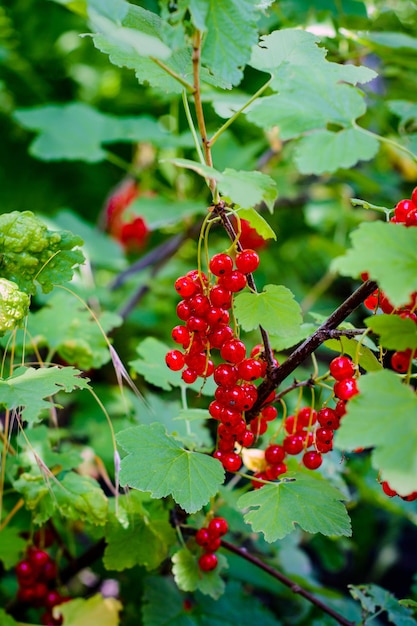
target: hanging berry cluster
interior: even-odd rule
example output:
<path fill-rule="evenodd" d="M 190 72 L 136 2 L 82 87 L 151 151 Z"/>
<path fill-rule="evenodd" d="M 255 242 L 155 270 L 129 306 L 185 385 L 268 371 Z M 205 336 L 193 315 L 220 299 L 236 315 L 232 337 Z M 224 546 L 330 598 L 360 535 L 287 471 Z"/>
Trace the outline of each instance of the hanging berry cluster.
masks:
<path fill-rule="evenodd" d="M 225 535 L 228 531 L 228 523 L 224 518 L 218 517 L 214 517 L 210 521 L 207 527 L 200 528 L 195 535 L 195 540 L 198 546 L 202 548 L 203 552 L 199 558 L 198 563 L 200 570 L 206 572 L 211 571 L 217 567 L 218 561 L 217 557 L 215 553 L 221 546 L 221 537 Z"/>
<path fill-rule="evenodd" d="M 52 612 L 53 608 L 69 600 L 69 598 L 62 596 L 57 589 L 57 574 L 58 572 L 56 563 L 46 550 L 40 548 L 35 545 L 27 548 L 25 558 L 17 564 L 15 570 L 18 583 L 18 589 L 17 600 L 28 607 L 43 609 L 41 616 L 41 623 L 46 626 L 60 626 L 63 622 L 62 617 L 55 618 Z"/>
<path fill-rule="evenodd" d="M 173 340 L 184 348 L 169 351 L 166 356 L 166 364 L 174 371 L 182 370 L 182 379 L 189 385 L 199 377 L 206 378 L 213 375 L 217 386 L 215 397 L 209 408 L 210 415 L 218 421 L 218 434 L 219 446 L 214 455 L 228 471 L 238 471 L 242 464 L 241 456 L 234 451 L 236 443 L 247 448 L 254 442 L 253 426 L 248 428 L 243 414 L 252 408 L 257 399 L 257 389 L 253 381 L 265 375 L 266 364 L 259 349 L 248 358 L 246 347 L 229 324 L 234 294 L 241 291 L 247 284 L 247 275 L 256 270 L 259 264 L 259 255 L 253 249 L 245 249 L 236 254 L 235 263 L 230 255 L 222 253 L 214 255 L 209 262 L 210 280 L 201 272 L 194 270 L 176 280 L 175 289 L 183 299 L 177 304 L 177 315 L 185 324 L 174 327 L 172 334 Z M 215 366 L 211 357 L 214 350 L 218 351 L 221 362 Z"/>
<path fill-rule="evenodd" d="M 382 290 L 378 289 L 365 300 L 364 304 L 370 311 L 376 312 L 379 308 L 383 313 L 397 315 L 402 318 L 410 319 L 417 324 L 417 291 L 411 294 L 409 303 L 396 309 Z M 417 226 L 417 186 L 413 191 L 410 199 L 403 199 L 398 202 L 394 210 L 394 214 L 390 221 L 408 227 Z M 407 372 L 411 366 L 412 359 L 417 356 L 417 350 L 407 349 L 394 352 L 391 356 L 391 366 L 393 370 L 403 374 Z M 367 279 L 366 272 L 362 277 Z"/>

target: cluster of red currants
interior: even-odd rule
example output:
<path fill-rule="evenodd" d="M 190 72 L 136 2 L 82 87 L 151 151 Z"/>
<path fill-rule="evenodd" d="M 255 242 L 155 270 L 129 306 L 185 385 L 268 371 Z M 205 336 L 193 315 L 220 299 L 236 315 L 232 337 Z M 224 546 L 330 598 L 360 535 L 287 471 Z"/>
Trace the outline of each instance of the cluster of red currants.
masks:
<path fill-rule="evenodd" d="M 308 407 L 301 407 L 296 414 L 288 416 L 284 421 L 285 436 L 281 444 L 269 444 L 265 450 L 264 457 L 264 468 L 256 473 L 252 482 L 255 489 L 263 486 L 263 480 L 274 480 L 287 471 L 286 457 L 303 453 L 302 462 L 305 467 L 311 470 L 318 469 L 322 463 L 322 455 L 332 450 L 334 431 L 339 428 L 341 418 L 346 412 L 345 404 L 349 398 L 358 393 L 354 377 L 355 369 L 350 357 L 340 356 L 332 360 L 330 364 L 330 374 L 335 379 L 334 392 L 337 402 L 335 408 L 323 407 L 318 411 Z"/>
<path fill-rule="evenodd" d="M 128 251 L 134 252 L 142 248 L 145 244 L 148 238 L 149 230 L 143 218 L 139 216 L 132 216 L 126 221 L 126 210 L 133 201 L 139 197 L 139 187 L 135 179 L 127 178 L 118 186 L 110 196 L 107 201 L 105 209 L 106 213 L 107 228 L 111 235 L 119 241 L 124 247 Z"/>
<path fill-rule="evenodd" d="M 417 314 L 415 313 L 417 306 L 417 292 L 412 293 L 408 304 L 399 308 L 394 307 L 382 290 L 378 289 L 364 301 L 364 305 L 370 310 L 374 312 L 379 308 L 386 314 L 393 314 L 403 318 L 410 319 L 417 324 Z M 404 225 L 407 227 L 417 226 L 417 186 L 411 194 L 411 199 L 403 199 L 398 202 L 394 210 L 394 215 L 390 220 L 391 222 Z M 391 365 L 392 369 L 400 373 L 406 373 L 411 365 L 411 360 L 417 356 L 417 350 L 413 350 L 409 348 L 405 350 L 395 351 L 391 356 Z M 361 278 L 367 279 L 368 275 L 364 273 Z"/>
<path fill-rule="evenodd" d="M 15 571 L 19 587 L 17 598 L 21 603 L 31 607 L 45 609 L 41 615 L 41 623 L 46 626 L 60 626 L 63 622 L 62 617 L 55 618 L 52 612 L 53 608 L 69 600 L 70 598 L 62 596 L 56 588 L 57 580 L 57 564 L 47 552 L 36 545 L 27 548 L 25 558 L 16 565 Z"/>
<path fill-rule="evenodd" d="M 262 357 L 262 351 L 257 348 L 246 359 L 246 345 L 236 336 L 229 322 L 233 296 L 247 285 L 247 275 L 256 270 L 259 264 L 259 255 L 253 249 L 244 249 L 236 255 L 235 264 L 231 256 L 223 253 L 214 255 L 209 262 L 210 274 L 215 277 L 215 284 L 211 284 L 204 274 L 194 270 L 176 280 L 174 287 L 183 299 L 177 304 L 177 315 L 185 324 L 174 327 L 172 334 L 173 340 L 184 348 L 169 351 L 166 356 L 166 363 L 171 370 L 182 371 L 182 379 L 189 385 L 199 377 L 206 378 L 213 375 L 217 387 L 214 400 L 209 407 L 210 415 L 218 421 L 218 448 L 214 454 L 227 471 L 238 471 L 242 463 L 241 456 L 234 451 L 236 442 L 247 448 L 253 443 L 257 425 L 250 423 L 248 427 L 242 413 L 250 410 L 257 399 L 257 389 L 253 381 L 265 375 L 266 364 Z M 211 358 L 212 350 L 218 350 L 222 362 L 215 366 Z"/>
<path fill-rule="evenodd" d="M 200 528 L 195 535 L 196 544 L 203 549 L 203 552 L 199 558 L 198 563 L 200 570 L 207 572 L 216 568 L 218 563 L 217 557 L 215 553 L 221 546 L 221 537 L 225 535 L 228 531 L 228 523 L 224 518 L 218 517 L 214 517 L 210 521 L 207 527 Z"/>
<path fill-rule="evenodd" d="M 391 497 L 398 496 L 405 501 L 413 501 L 417 500 L 417 491 L 415 491 L 407 495 L 403 496 L 399 496 L 399 495 L 396 491 L 392 489 L 387 481 L 383 481 L 381 484 L 383 491 L 387 496 Z"/>

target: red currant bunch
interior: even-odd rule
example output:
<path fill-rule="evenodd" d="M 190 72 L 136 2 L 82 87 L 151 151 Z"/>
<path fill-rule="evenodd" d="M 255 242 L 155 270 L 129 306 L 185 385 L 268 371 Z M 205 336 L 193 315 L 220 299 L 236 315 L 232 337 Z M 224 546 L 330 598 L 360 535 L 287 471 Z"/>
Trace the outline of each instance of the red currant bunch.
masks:
<path fill-rule="evenodd" d="M 44 609 L 41 618 L 42 624 L 49 626 L 60 626 L 63 617 L 55 618 L 52 613 L 53 608 L 69 600 L 69 598 L 62 596 L 56 588 L 57 580 L 57 565 L 48 552 L 35 545 L 27 548 L 25 558 L 16 565 L 15 570 L 18 583 L 18 592 L 17 597 L 19 601 L 29 607 L 40 608 Z M 41 537 L 45 538 L 47 535 L 39 535 L 38 532 L 35 536 L 35 541 Z M 49 541 L 42 541 L 44 547 L 48 547 Z"/>
<path fill-rule="evenodd" d="M 393 489 L 391 487 L 387 481 L 382 481 L 381 484 L 382 489 L 385 494 L 389 497 L 393 497 L 398 496 L 405 501 L 409 502 L 417 500 L 417 491 L 415 491 L 407 495 L 403 496 L 399 496 L 399 494 Z"/>
<path fill-rule="evenodd" d="M 215 553 L 221 546 L 221 537 L 225 535 L 228 531 L 228 523 L 223 517 L 213 517 L 210 521 L 207 527 L 200 528 L 197 532 L 195 538 L 197 545 L 203 549 L 203 552 L 199 558 L 198 563 L 200 570 L 206 572 L 211 571 L 217 567 L 218 561 L 217 557 Z"/>

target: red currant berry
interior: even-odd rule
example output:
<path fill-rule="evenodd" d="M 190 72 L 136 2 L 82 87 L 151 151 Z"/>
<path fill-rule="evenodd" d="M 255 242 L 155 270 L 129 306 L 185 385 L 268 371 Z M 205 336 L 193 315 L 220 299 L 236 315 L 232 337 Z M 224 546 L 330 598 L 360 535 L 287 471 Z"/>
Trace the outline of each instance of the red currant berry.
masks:
<path fill-rule="evenodd" d="M 239 455 L 235 453 L 231 452 L 223 455 L 222 458 L 222 463 L 225 470 L 229 472 L 235 472 L 240 469 L 242 465 L 242 461 Z"/>
<path fill-rule="evenodd" d="M 243 447 L 248 448 L 252 446 L 254 442 L 255 438 L 255 435 L 249 430 L 245 430 L 243 434 L 237 439 L 237 442 Z"/>
<path fill-rule="evenodd" d="M 24 586 L 28 586 L 32 584 L 35 580 L 37 575 L 37 570 L 36 566 L 28 560 L 23 560 L 18 563 L 15 568 L 16 576 L 20 585 Z"/>
<path fill-rule="evenodd" d="M 381 484 L 381 486 L 385 494 L 390 497 L 394 497 L 394 496 L 398 495 L 396 491 L 392 489 L 387 481 L 383 481 Z"/>
<path fill-rule="evenodd" d="M 175 371 L 179 371 L 184 367 L 185 363 L 185 359 L 183 354 L 178 350 L 172 350 L 166 354 L 165 358 L 166 364 L 171 370 Z"/>
<path fill-rule="evenodd" d="M 42 571 L 42 576 L 45 580 L 50 581 L 54 580 L 57 578 L 58 570 L 56 563 L 51 560 L 43 566 Z"/>
<path fill-rule="evenodd" d="M 199 332 L 203 333 L 207 330 L 209 325 L 206 319 L 204 318 L 194 316 L 190 316 L 186 322 L 187 329 L 191 332 Z"/>
<path fill-rule="evenodd" d="M 182 380 L 187 384 L 191 384 L 195 382 L 197 378 L 197 372 L 189 368 L 187 368 L 182 372 L 181 376 Z"/>
<path fill-rule="evenodd" d="M 61 626 L 63 623 L 63 618 L 61 614 L 58 618 L 54 617 L 51 611 L 47 611 L 41 615 L 41 623 L 45 626 Z"/>
<path fill-rule="evenodd" d="M 230 317 L 228 311 L 219 307 L 212 307 L 206 312 L 205 319 L 212 330 L 222 324 L 228 324 Z"/>
<path fill-rule="evenodd" d="M 231 437 L 225 438 L 226 437 L 219 438 L 218 445 L 218 450 L 219 450 L 223 453 L 230 453 L 234 452 L 235 445 L 235 441 L 234 437 L 230 436 Z"/>
<path fill-rule="evenodd" d="M 303 428 L 307 427 L 316 423 L 317 419 L 317 412 L 309 407 L 303 407 L 298 411 L 297 416 L 297 428 Z"/>
<path fill-rule="evenodd" d="M 209 298 L 212 306 L 227 309 L 231 308 L 232 298 L 232 293 L 225 288 L 219 285 L 214 285 L 216 286 L 212 287 L 209 293 Z"/>
<path fill-rule="evenodd" d="M 171 335 L 173 340 L 177 343 L 181 345 L 186 349 L 189 346 L 191 337 L 190 338 L 190 333 L 187 327 L 180 325 L 173 327 Z"/>
<path fill-rule="evenodd" d="M 333 430 L 324 428 L 317 428 L 315 432 L 315 437 L 317 442 L 318 441 L 330 444 L 333 440 Z"/>
<path fill-rule="evenodd" d="M 275 420 L 278 414 L 278 410 L 273 406 L 269 406 L 264 408 L 261 410 L 261 415 L 267 422 Z"/>
<path fill-rule="evenodd" d="M 229 341 L 233 339 L 234 334 L 232 329 L 228 326 L 221 326 L 213 330 L 209 333 L 207 337 L 212 348 L 221 349 L 224 344 Z"/>
<path fill-rule="evenodd" d="M 177 316 L 180 320 L 185 321 L 192 315 L 192 310 L 190 305 L 187 301 L 183 300 L 178 303 L 178 304 L 176 308 L 176 312 Z"/>
<path fill-rule="evenodd" d="M 411 200 L 414 205 L 417 206 L 417 187 L 415 187 L 412 192 L 411 196 Z"/>
<path fill-rule="evenodd" d="M 415 206 L 411 200 L 407 199 L 403 199 L 398 202 L 395 208 L 394 212 L 397 222 L 405 222 L 408 214 Z"/>
<path fill-rule="evenodd" d="M 38 606 L 39 606 L 43 605 L 48 594 L 48 587 L 46 583 L 37 581 L 34 585 L 33 587 L 34 597 L 34 604 Z"/>
<path fill-rule="evenodd" d="M 222 460 L 224 455 L 222 451 L 220 450 L 215 450 L 213 454 L 213 458 L 217 459 L 218 460 L 222 463 Z"/>
<path fill-rule="evenodd" d="M 340 420 L 336 413 L 332 408 L 324 407 L 318 411 L 317 415 L 317 419 L 320 425 L 324 428 L 328 428 L 334 430 L 338 429 L 340 425 Z"/>
<path fill-rule="evenodd" d="M 332 450 L 333 448 L 333 442 L 326 442 L 318 440 L 316 440 L 315 444 L 317 452 L 326 453 Z"/>
<path fill-rule="evenodd" d="M 238 379 L 238 372 L 236 368 L 232 364 L 224 363 L 219 365 L 215 368 L 213 377 L 216 384 L 225 387 L 231 387 L 235 385 Z"/>
<path fill-rule="evenodd" d="M 253 478 L 251 482 L 253 488 L 256 489 L 262 488 L 265 484 L 263 481 L 268 480 L 266 474 L 266 472 L 256 472 L 253 476 Z"/>
<path fill-rule="evenodd" d="M 265 471 L 265 477 L 269 480 L 275 480 L 281 475 L 287 472 L 287 467 L 285 463 L 281 462 L 281 463 L 274 464 L 267 467 Z"/>
<path fill-rule="evenodd" d="M 44 603 L 46 608 L 51 609 L 55 606 L 57 606 L 63 603 L 64 599 L 58 591 L 54 590 L 49 590 L 46 597 L 45 596 L 45 601 Z"/>
<path fill-rule="evenodd" d="M 289 435 L 284 438 L 283 445 L 285 452 L 290 455 L 295 455 L 299 453 L 303 450 L 304 446 L 304 437 L 298 433 L 294 435 Z"/>
<path fill-rule="evenodd" d="M 407 227 L 413 227 L 417 226 L 417 207 L 412 208 L 407 215 L 405 223 Z"/>
<path fill-rule="evenodd" d="M 21 587 L 19 588 L 17 597 L 19 601 L 25 604 L 34 604 L 36 600 L 34 587 L 31 583 L 31 586 L 27 586 Z"/>
<path fill-rule="evenodd" d="M 209 309 L 210 307 L 210 302 L 208 298 L 202 294 L 198 293 L 192 297 L 189 301 L 190 306 L 193 313 L 195 315 L 198 317 L 204 317 Z"/>
<path fill-rule="evenodd" d="M 391 367 L 396 371 L 400 373 L 406 373 L 408 370 L 412 356 L 411 350 L 407 350 L 405 351 L 398 351 L 393 353 L 391 357 Z"/>
<path fill-rule="evenodd" d="M 195 294 L 197 290 L 197 287 L 191 278 L 186 276 L 182 276 L 177 279 L 174 284 L 175 288 L 179 295 L 183 298 L 189 298 Z"/>
<path fill-rule="evenodd" d="M 35 546 L 39 548 L 44 549 L 49 547 L 53 545 L 55 538 L 53 531 L 48 528 L 42 528 L 34 533 L 33 541 Z"/>
<path fill-rule="evenodd" d="M 227 426 L 227 427 L 232 429 L 240 424 L 242 419 L 242 413 L 236 410 L 229 408 L 223 408 L 221 416 L 221 422 Z"/>
<path fill-rule="evenodd" d="M 334 388 L 334 392 L 337 398 L 347 401 L 355 395 L 359 393 L 356 382 L 355 378 L 346 378 L 335 383 Z"/>
<path fill-rule="evenodd" d="M 251 227 L 250 222 L 241 218 L 240 223 L 240 228 L 241 232 L 239 240 L 243 248 L 248 248 L 261 249 L 268 245 L 268 241 L 259 235 L 255 228 Z"/>
<path fill-rule="evenodd" d="M 201 528 L 196 532 L 195 539 L 198 546 L 204 547 L 208 546 L 209 542 L 211 538 L 210 534 L 207 528 Z"/>
<path fill-rule="evenodd" d="M 238 368 L 239 378 L 245 381 L 253 381 L 260 377 L 262 373 L 262 365 L 258 360 L 251 358 L 248 359 L 245 359 L 240 363 Z"/>
<path fill-rule="evenodd" d="M 244 274 L 248 274 L 254 272 L 258 268 L 260 261 L 259 256 L 255 250 L 249 249 L 245 249 L 238 253 L 236 257 L 236 268 Z"/>
<path fill-rule="evenodd" d="M 300 425 L 299 425 L 297 417 L 293 415 L 290 415 L 285 419 L 284 424 L 285 429 L 287 433 L 292 435 L 301 432 L 304 428 Z"/>
<path fill-rule="evenodd" d="M 252 433 L 257 437 L 261 436 L 262 435 L 267 431 L 268 425 L 267 421 L 260 417 L 255 417 L 257 418 L 252 419 L 249 424 L 249 427 Z"/>
<path fill-rule="evenodd" d="M 320 467 L 322 463 L 322 456 L 319 452 L 313 451 L 307 451 L 303 456 L 302 461 L 304 465 L 307 469 L 314 470 Z"/>
<path fill-rule="evenodd" d="M 237 339 L 231 339 L 223 344 L 220 350 L 220 354 L 223 359 L 232 363 L 237 364 L 241 362 L 245 357 L 246 353 L 246 349 L 245 344 L 241 341 Z"/>
<path fill-rule="evenodd" d="M 345 356 L 339 356 L 332 360 L 330 364 L 330 374 L 338 381 L 349 378 L 352 378 L 355 372 L 354 366 L 350 358 Z"/>
<path fill-rule="evenodd" d="M 233 269 L 233 260 L 229 255 L 222 253 L 213 256 L 209 263 L 209 268 L 212 274 L 219 277 L 230 273 Z"/>
<path fill-rule="evenodd" d="M 226 534 L 229 529 L 227 521 L 223 518 L 219 517 L 216 517 L 209 521 L 208 528 L 209 534 L 213 537 L 220 537 Z"/>
<path fill-rule="evenodd" d="M 270 444 L 265 450 L 265 460 L 268 464 L 273 465 L 281 463 L 285 459 L 286 453 L 284 447 L 278 444 Z"/>
<path fill-rule="evenodd" d="M 339 400 L 336 405 L 335 409 L 334 410 L 339 420 L 345 415 L 347 411 L 346 408 L 346 402 L 343 400 Z"/>
<path fill-rule="evenodd" d="M 236 293 L 242 290 L 246 286 L 247 282 L 246 275 L 238 270 L 233 270 L 233 271 L 220 277 L 219 284 L 233 293 Z"/>
<path fill-rule="evenodd" d="M 415 491 L 405 496 L 400 496 L 402 500 L 409 502 L 417 500 L 417 491 Z"/>

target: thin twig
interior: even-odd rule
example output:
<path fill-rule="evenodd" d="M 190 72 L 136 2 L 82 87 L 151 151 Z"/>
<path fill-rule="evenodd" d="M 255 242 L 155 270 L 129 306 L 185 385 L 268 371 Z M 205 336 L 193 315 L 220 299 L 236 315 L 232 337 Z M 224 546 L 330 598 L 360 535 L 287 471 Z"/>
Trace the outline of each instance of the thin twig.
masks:
<path fill-rule="evenodd" d="M 258 399 L 251 411 L 247 414 L 248 419 L 257 414 L 266 398 L 301 364 L 326 340 L 335 335 L 335 331 L 340 324 L 377 288 L 377 284 L 373 281 L 368 280 L 364 283 L 349 296 L 329 317 L 318 329 L 299 346 L 293 351 L 286 361 L 279 366 L 274 368 L 268 373 L 266 378 L 258 388 Z M 338 336 L 347 333 L 339 331 Z"/>
<path fill-rule="evenodd" d="M 355 626 L 355 623 L 348 620 L 336 611 L 309 592 L 280 572 L 265 563 L 255 556 L 248 552 L 243 548 L 237 546 L 225 540 L 221 540 L 221 545 L 228 550 L 253 564 L 267 573 L 290 589 L 292 592 L 301 596 L 330 616 L 343 626 Z"/>

